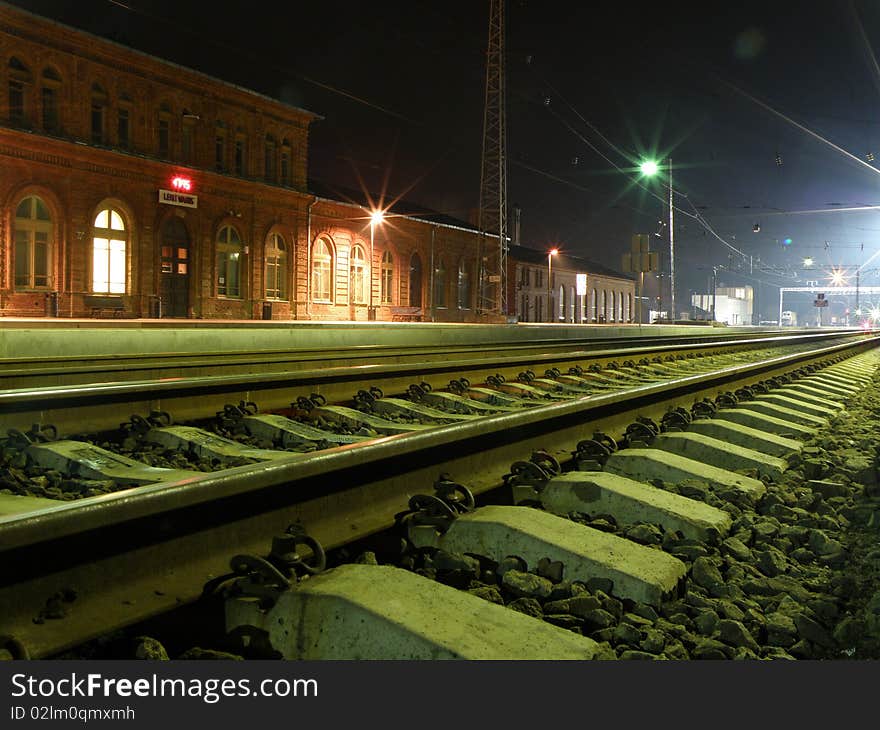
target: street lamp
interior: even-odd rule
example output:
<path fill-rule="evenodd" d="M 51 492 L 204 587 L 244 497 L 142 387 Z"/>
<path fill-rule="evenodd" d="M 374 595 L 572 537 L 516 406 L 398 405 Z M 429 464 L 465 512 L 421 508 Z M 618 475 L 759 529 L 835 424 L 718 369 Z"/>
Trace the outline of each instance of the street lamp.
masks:
<path fill-rule="evenodd" d="M 374 304 L 374 289 L 373 284 L 375 263 L 374 256 L 374 236 L 375 226 L 382 223 L 384 219 L 384 211 L 380 210 L 373 210 L 370 215 L 370 258 L 369 297 L 368 320 L 376 320 L 376 314 Z"/>
<path fill-rule="evenodd" d="M 669 175 L 668 183 L 669 195 L 668 201 L 669 209 L 669 254 L 670 260 L 669 267 L 670 289 L 669 312 L 669 321 L 675 321 L 675 289 L 674 266 L 674 214 L 673 195 L 672 172 L 672 163 L 671 158 L 667 158 L 666 162 Z M 658 173 L 660 168 L 657 162 L 652 160 L 648 160 L 641 163 L 640 170 L 645 177 L 652 177 Z"/>
<path fill-rule="evenodd" d="M 554 248 L 548 251 L 548 322 L 553 322 L 552 289 L 552 257 L 558 255 L 558 249 Z"/>

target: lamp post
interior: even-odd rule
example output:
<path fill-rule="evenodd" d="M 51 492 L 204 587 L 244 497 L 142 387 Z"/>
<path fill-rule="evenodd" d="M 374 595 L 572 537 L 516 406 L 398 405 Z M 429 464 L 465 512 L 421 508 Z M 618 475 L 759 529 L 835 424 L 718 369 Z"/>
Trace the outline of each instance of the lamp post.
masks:
<path fill-rule="evenodd" d="M 553 322 L 552 289 L 552 257 L 558 254 L 558 249 L 554 248 L 548 252 L 548 322 Z"/>
<path fill-rule="evenodd" d="M 374 257 L 374 238 L 375 226 L 384 220 L 384 212 L 380 210 L 373 210 L 370 215 L 370 263 L 369 286 L 369 297 L 368 320 L 376 320 L 376 314 L 374 304 L 374 289 L 373 284 L 375 264 Z"/>
<path fill-rule="evenodd" d="M 670 321 L 675 321 L 675 288 L 674 265 L 674 211 L 673 196 L 672 163 L 671 158 L 667 158 L 666 162 L 668 171 L 668 186 L 669 194 L 668 198 L 669 214 L 669 255 L 670 259 L 669 268 L 670 289 L 669 312 L 668 317 Z M 652 177 L 658 173 L 660 169 L 657 162 L 649 160 L 644 162 L 640 165 L 640 169 L 643 175 L 647 177 Z"/>

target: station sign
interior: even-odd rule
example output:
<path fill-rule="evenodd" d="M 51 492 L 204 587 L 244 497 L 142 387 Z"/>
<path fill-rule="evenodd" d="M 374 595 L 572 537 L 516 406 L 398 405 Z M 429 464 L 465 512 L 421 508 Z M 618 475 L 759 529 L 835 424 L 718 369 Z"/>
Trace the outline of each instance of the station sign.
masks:
<path fill-rule="evenodd" d="M 161 203 L 192 208 L 197 208 L 198 200 L 198 196 L 185 192 L 180 192 L 171 190 L 159 189 L 159 202 Z"/>

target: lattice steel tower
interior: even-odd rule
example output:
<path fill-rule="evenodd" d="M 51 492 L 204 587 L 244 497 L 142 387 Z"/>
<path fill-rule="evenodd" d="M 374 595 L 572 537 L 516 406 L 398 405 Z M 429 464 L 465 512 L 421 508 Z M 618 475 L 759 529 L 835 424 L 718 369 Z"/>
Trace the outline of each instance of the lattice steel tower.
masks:
<path fill-rule="evenodd" d="M 479 237 L 479 307 L 480 312 L 507 315 L 506 275 L 507 271 L 507 183 L 504 51 L 504 0 L 488 0 L 490 5 L 486 73 L 480 199 L 478 219 Z"/>

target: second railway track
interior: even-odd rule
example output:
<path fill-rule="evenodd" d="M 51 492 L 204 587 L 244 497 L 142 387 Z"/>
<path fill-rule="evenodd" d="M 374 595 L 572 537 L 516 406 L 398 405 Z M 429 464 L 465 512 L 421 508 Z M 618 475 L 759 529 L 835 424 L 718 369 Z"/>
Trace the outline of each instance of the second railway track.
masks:
<path fill-rule="evenodd" d="M 659 432 L 688 431 L 693 415 L 711 417 L 718 408 L 745 411 L 751 399 L 774 409 L 772 390 L 791 387 L 788 378 L 813 378 L 810 371 L 875 348 L 875 337 L 838 335 L 831 341 L 800 340 L 793 353 L 772 342 L 736 343 L 733 354 L 695 357 L 700 348 L 674 346 L 657 353 L 604 354 L 585 364 L 582 352 L 548 355 L 512 362 L 434 362 L 408 369 L 368 370 L 364 380 L 349 373 L 308 373 L 303 380 L 280 385 L 278 374 L 269 375 L 272 408 L 319 383 L 329 401 L 341 401 L 381 381 L 384 398 L 408 392 L 414 383 L 433 381 L 435 391 L 446 385 L 437 376 L 474 386 L 494 386 L 499 392 L 535 389 L 534 406 L 507 410 L 483 417 L 344 445 L 69 502 L 36 511 L 20 510 L 0 522 L 0 548 L 9 569 L 0 588 L 5 634 L 13 636 L 35 656 L 51 656 L 81 642 L 196 600 L 204 583 L 226 571 L 231 553 L 265 555 L 268 542 L 288 525 L 299 522 L 329 550 L 388 528 L 413 494 L 429 491 L 442 472 L 479 495 L 510 485 L 511 465 L 520 464 L 519 486 L 527 486 L 533 454 L 541 453 L 567 471 L 587 465 L 600 471 L 616 445 L 651 447 Z M 252 382 L 175 384 L 139 384 L 164 394 L 132 399 L 138 383 L 64 389 L 45 396 L 46 403 L 32 411 L 14 390 L 0 393 L 7 415 L 37 422 L 63 401 L 90 414 L 78 422 L 107 424 L 107 403 L 113 404 L 115 425 L 132 412 L 168 409 L 180 421 L 180 409 L 168 406 L 169 400 L 190 404 L 182 418 L 205 418 L 205 399 L 210 399 L 212 413 L 222 409 L 219 392 L 231 402 L 255 400 Z M 77 604 L 62 620 L 34 624 L 48 597 L 74 590 Z M 822 395 L 801 386 L 794 391 L 807 417 L 800 432 L 793 426 L 782 433 L 806 437 L 811 417 L 822 418 Z M 826 399 L 842 401 L 848 389 L 826 385 Z M 781 476 L 761 464 L 748 467 L 771 481 Z M 564 383 L 589 384 L 582 392 L 563 390 Z M 700 458 L 708 462 L 720 458 L 707 451 Z M 502 382 L 496 375 L 503 367 L 511 368 Z M 106 400 L 99 406 L 87 404 L 96 396 Z M 73 417 L 60 432 L 68 436 Z"/>

